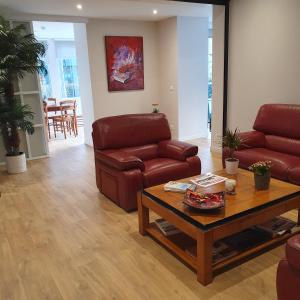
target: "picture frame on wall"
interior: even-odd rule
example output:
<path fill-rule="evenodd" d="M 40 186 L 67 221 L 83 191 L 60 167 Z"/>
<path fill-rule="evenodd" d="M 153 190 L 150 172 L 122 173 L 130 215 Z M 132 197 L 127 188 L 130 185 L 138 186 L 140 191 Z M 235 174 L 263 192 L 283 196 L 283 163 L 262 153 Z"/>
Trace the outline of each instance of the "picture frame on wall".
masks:
<path fill-rule="evenodd" d="M 108 92 L 119 91 L 142 90 L 144 89 L 144 69 L 143 46 L 143 37 L 137 36 L 105 36 L 106 60 L 107 70 Z"/>

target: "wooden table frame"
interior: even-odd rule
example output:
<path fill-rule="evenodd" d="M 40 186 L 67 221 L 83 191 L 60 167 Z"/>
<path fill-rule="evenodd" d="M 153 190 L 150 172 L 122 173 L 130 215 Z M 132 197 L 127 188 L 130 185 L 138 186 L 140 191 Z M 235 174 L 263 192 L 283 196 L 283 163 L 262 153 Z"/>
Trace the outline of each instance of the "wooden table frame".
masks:
<path fill-rule="evenodd" d="M 197 272 L 197 280 L 204 285 L 211 283 L 213 279 L 213 274 L 236 262 L 259 253 L 276 246 L 286 241 L 286 240 L 294 234 L 286 234 L 280 237 L 277 237 L 255 247 L 247 250 L 233 257 L 223 260 L 219 263 L 213 264 L 212 255 L 213 243 L 220 239 L 271 219 L 293 209 L 298 209 L 298 225 L 300 222 L 300 194 L 292 195 L 278 200 L 251 211 L 233 217 L 217 223 L 213 226 L 202 226 L 182 215 L 177 211 L 145 191 L 138 193 L 137 197 L 139 224 L 139 232 L 143 235 L 149 235 L 162 244 L 170 251 L 181 259 Z M 168 237 L 164 236 L 154 224 L 149 222 L 149 210 L 151 210 L 175 226 L 188 236 L 196 241 L 197 245 L 196 257 L 191 255 L 171 241 Z"/>

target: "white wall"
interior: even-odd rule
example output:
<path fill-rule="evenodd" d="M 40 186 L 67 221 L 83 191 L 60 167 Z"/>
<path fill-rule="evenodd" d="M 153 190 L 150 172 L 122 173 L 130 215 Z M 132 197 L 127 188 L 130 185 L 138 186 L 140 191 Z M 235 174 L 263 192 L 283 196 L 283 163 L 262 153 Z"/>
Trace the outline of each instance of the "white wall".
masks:
<path fill-rule="evenodd" d="M 211 143 L 211 151 L 221 152 L 221 146 L 223 111 L 223 88 L 224 66 L 224 34 L 225 14 L 225 10 L 223 6 L 215 5 L 213 7 L 213 15 L 212 44 L 212 57 L 213 61 L 212 66 L 212 120 Z"/>
<path fill-rule="evenodd" d="M 159 60 L 157 40 L 157 24 L 152 22 L 120 21 L 116 20 L 91 19 L 87 25 L 87 33 L 88 51 L 90 64 L 92 92 L 94 104 L 94 118 L 96 119 L 107 116 L 131 113 L 144 113 L 152 111 L 152 103 L 159 103 L 159 77 L 158 64 Z M 115 35 L 143 36 L 144 51 L 144 69 L 145 89 L 136 91 L 108 92 L 107 81 L 105 46 L 104 37 L 107 35 Z"/>
<path fill-rule="evenodd" d="M 207 127 L 208 111 L 208 18 L 186 17 L 177 17 L 178 49 L 178 68 L 179 112 L 179 140 L 188 140 L 203 137 L 207 137 L 208 131 Z"/>
<path fill-rule="evenodd" d="M 259 107 L 265 103 L 293 103 L 300 104 L 300 38 L 299 34 L 300 22 L 299 14 L 300 10 L 300 0 L 253 0 L 249 1 L 239 0 L 231 0 L 230 5 L 230 17 L 229 62 L 228 124 L 230 128 L 239 127 L 241 131 L 251 129 Z"/>
<path fill-rule="evenodd" d="M 160 63 L 159 64 L 159 74 L 160 78 L 159 82 L 160 102 L 160 111 L 166 114 L 170 125 L 173 138 L 178 138 L 178 68 L 178 53 L 177 30 L 177 18 L 173 17 L 159 22 L 158 25 L 158 42 Z"/>
<path fill-rule="evenodd" d="M 86 24 L 82 23 L 74 23 L 74 31 L 76 52 L 78 68 L 78 72 L 80 88 L 81 103 L 82 107 L 84 123 L 84 139 L 86 144 L 92 146 L 92 138 L 91 134 L 92 130 L 92 124 L 94 120 L 94 111 L 92 91 L 90 73 L 88 50 L 86 30 Z"/>

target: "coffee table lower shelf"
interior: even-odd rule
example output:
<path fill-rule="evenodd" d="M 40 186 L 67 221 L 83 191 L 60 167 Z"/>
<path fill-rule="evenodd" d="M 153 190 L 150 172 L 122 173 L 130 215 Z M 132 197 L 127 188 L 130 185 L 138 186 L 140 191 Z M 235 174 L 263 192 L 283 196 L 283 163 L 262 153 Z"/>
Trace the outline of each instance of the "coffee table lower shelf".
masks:
<path fill-rule="evenodd" d="M 149 225 L 146 229 L 147 234 L 153 238 L 161 244 L 166 248 L 173 254 L 180 258 L 183 262 L 196 271 L 197 270 L 196 241 L 184 233 L 183 232 L 175 235 L 169 236 L 165 236 L 160 230 L 154 222 L 149 224 Z M 284 242 L 292 236 L 300 232 L 300 230 L 292 233 L 287 233 L 281 236 L 270 239 L 245 250 L 237 253 L 228 257 L 222 258 L 212 263 L 212 268 L 213 272 L 217 273 L 230 266 L 247 259 L 248 258 L 261 254 L 265 251 L 277 245 L 283 244 Z M 194 251 L 195 255 L 192 254 Z"/>

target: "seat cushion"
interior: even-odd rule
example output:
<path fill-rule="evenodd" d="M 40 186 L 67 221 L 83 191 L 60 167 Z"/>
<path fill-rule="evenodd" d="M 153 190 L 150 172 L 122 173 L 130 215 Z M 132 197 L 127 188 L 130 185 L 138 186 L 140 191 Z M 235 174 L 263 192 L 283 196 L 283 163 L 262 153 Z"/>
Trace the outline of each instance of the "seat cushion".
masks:
<path fill-rule="evenodd" d="M 156 158 L 156 159 L 145 161 L 144 160 L 145 170 L 143 173 L 143 181 L 144 187 L 148 187 L 164 183 L 169 181 L 187 177 L 189 176 L 189 164 L 186 162 L 179 161 L 171 159 L 163 158 Z"/>
<path fill-rule="evenodd" d="M 300 166 L 293 168 L 289 170 L 289 174 L 288 178 L 291 183 L 298 185 L 300 185 Z"/>
<path fill-rule="evenodd" d="M 240 167 L 247 169 L 250 165 L 258 161 L 264 161 L 268 160 L 272 161 L 272 167 L 271 172 L 273 177 L 283 180 L 287 181 L 289 176 L 289 171 L 296 166 L 300 166 L 300 157 L 278 152 L 264 148 L 255 148 L 251 149 L 247 149 L 234 152 L 234 156 L 240 160 Z"/>

